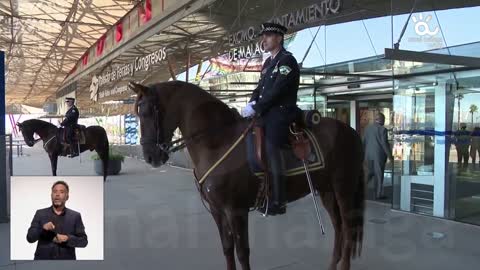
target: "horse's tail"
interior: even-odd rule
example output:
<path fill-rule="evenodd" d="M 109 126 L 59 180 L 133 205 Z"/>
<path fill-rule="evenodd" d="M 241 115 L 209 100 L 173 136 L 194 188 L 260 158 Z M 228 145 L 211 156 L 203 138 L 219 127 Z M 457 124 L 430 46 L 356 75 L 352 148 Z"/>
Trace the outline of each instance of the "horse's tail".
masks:
<path fill-rule="evenodd" d="M 352 239 L 353 243 L 352 252 L 352 258 L 355 258 L 357 256 L 361 256 L 362 250 L 363 241 L 364 221 L 365 210 L 366 202 L 365 204 L 366 191 L 366 187 L 364 174 L 365 174 L 363 162 L 364 160 L 363 146 L 360 141 L 360 145 L 359 149 L 360 155 L 359 157 L 361 161 L 359 171 L 354 198 L 354 214 L 355 212 L 353 223 L 353 232 Z"/>
<path fill-rule="evenodd" d="M 93 130 L 93 133 L 96 137 L 97 141 L 95 143 L 95 149 L 99 156 L 102 161 L 103 169 L 103 176 L 105 182 L 107 177 L 108 172 L 109 156 L 110 151 L 109 147 L 109 143 L 108 136 L 105 129 L 103 127 L 99 126 L 92 126 L 94 127 L 89 127 Z"/>
<path fill-rule="evenodd" d="M 352 258 L 354 258 L 358 255 L 360 257 L 362 252 L 363 238 L 364 223 L 365 203 L 365 191 L 364 170 L 362 166 L 357 185 L 357 189 L 356 189 L 354 201 L 356 209 L 355 213 L 356 213 L 355 217 L 354 226 L 353 240 L 354 242 L 352 250 Z"/>
<path fill-rule="evenodd" d="M 103 159 L 103 175 L 104 181 L 105 183 L 108 174 L 108 170 L 109 160 L 110 159 L 109 154 L 110 154 L 109 143 L 107 134 L 105 130 L 102 131 L 104 131 L 105 141 L 103 142 L 105 151 Z"/>

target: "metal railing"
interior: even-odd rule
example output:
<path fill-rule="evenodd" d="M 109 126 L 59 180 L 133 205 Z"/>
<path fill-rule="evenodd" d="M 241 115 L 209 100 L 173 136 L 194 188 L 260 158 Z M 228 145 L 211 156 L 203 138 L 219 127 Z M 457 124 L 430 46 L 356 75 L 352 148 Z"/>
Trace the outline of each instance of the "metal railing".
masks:
<path fill-rule="evenodd" d="M 10 213 L 10 178 L 13 174 L 13 142 L 11 133 L 9 134 L 0 136 L 0 153 L 2 156 L 0 156 L 0 161 L 5 162 L 5 166 L 1 165 L 0 168 L 1 175 L 0 176 L 0 223 L 9 221 Z M 6 161 L 2 161 L 3 157 Z M 1 154 L 3 152 L 4 154 Z"/>

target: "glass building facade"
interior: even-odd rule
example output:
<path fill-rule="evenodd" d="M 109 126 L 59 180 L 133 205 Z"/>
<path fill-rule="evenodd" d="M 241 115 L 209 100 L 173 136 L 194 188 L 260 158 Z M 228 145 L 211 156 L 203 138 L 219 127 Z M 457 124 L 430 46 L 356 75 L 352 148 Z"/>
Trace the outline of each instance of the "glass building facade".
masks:
<path fill-rule="evenodd" d="M 365 127 L 373 122 L 376 113 L 381 112 L 386 116 L 386 124 L 395 161 L 386 163 L 384 189 L 388 199 L 382 201 L 391 205 L 393 209 L 460 221 L 480 225 L 480 32 L 475 29 L 480 7 L 471 7 L 461 9 L 435 10 L 356 21 L 334 25 L 313 27 L 297 32 L 286 48 L 292 52 L 302 67 L 301 81 L 297 105 L 303 109 L 317 109 L 325 116 L 338 119 L 350 125 L 362 135 Z M 259 71 L 248 71 L 213 77 L 199 83 L 203 88 L 213 93 L 220 92 L 220 98 L 239 110 L 245 105 L 259 77 Z M 369 183 L 369 198 L 373 199 L 373 183 Z M 391 1 L 392 10 L 401 1 Z"/>

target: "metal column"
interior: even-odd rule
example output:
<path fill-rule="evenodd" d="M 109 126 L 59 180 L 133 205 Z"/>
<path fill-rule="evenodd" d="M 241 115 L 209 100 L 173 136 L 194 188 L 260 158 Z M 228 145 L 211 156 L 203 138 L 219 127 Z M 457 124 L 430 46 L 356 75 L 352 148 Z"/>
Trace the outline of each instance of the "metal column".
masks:
<path fill-rule="evenodd" d="M 351 100 L 350 103 L 350 126 L 354 129 L 358 131 L 360 126 L 359 123 L 360 123 L 360 119 L 359 102 L 356 100 Z"/>
<path fill-rule="evenodd" d="M 6 153 L 5 130 L 5 66 L 4 68 L 5 60 L 5 56 L 4 52 L 0 52 L 0 223 L 5 223 L 9 220 L 8 216 L 7 201 L 7 185 L 6 158 Z"/>

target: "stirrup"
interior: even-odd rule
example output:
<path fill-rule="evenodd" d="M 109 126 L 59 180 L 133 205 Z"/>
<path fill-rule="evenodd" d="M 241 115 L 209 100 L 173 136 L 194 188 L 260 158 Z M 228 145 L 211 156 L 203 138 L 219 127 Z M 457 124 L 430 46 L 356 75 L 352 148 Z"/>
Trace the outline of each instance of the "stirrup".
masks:
<path fill-rule="evenodd" d="M 260 209 L 263 210 L 266 212 L 262 213 L 263 218 L 264 217 L 267 217 L 268 216 L 269 204 L 269 200 L 268 197 L 264 205 L 264 208 Z"/>
<path fill-rule="evenodd" d="M 260 212 L 263 217 L 267 217 L 268 215 L 269 204 L 269 200 L 268 197 L 267 197 L 263 205 L 255 210 L 258 210 L 256 211 Z"/>

